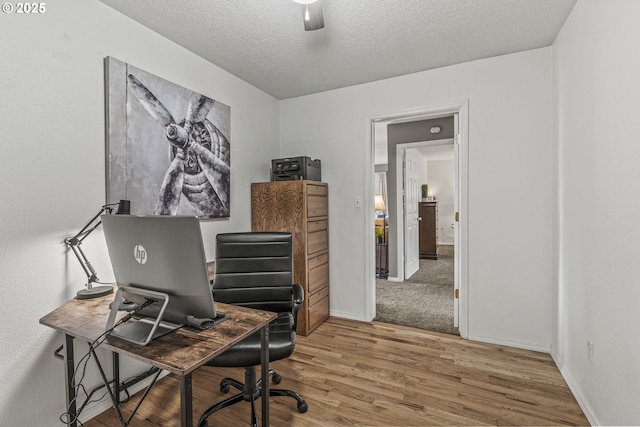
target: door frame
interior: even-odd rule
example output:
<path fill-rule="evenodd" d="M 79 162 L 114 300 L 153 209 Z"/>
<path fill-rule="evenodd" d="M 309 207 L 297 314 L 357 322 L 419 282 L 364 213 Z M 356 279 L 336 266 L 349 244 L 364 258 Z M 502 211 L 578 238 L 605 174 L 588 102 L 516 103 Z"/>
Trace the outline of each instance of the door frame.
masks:
<path fill-rule="evenodd" d="M 365 120 L 365 142 L 369 156 L 369 160 L 365 165 L 365 184 L 364 205 L 370 213 L 366 217 L 365 224 L 366 230 L 373 230 L 375 221 L 374 198 L 374 182 L 375 142 L 374 135 L 376 122 L 384 121 L 403 122 L 440 117 L 451 114 L 458 114 L 458 132 L 457 139 L 459 159 L 458 179 L 459 183 L 458 205 L 459 219 L 456 230 L 459 244 L 458 252 L 459 260 L 456 273 L 459 285 L 459 301 L 458 322 L 460 335 L 463 339 L 468 337 L 469 325 L 469 244 L 468 240 L 469 232 L 468 203 L 469 198 L 468 155 L 468 118 L 469 100 L 466 99 L 445 104 L 370 114 Z M 376 311 L 375 270 L 374 266 L 375 254 L 375 237 L 373 232 L 365 232 L 365 295 L 365 317 L 369 322 L 375 318 Z"/>

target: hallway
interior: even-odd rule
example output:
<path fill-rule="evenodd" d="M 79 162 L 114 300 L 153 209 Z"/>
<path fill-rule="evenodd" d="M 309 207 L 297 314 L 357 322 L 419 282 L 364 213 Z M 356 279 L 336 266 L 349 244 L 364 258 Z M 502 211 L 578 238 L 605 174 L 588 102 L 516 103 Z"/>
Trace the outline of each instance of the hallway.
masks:
<path fill-rule="evenodd" d="M 374 320 L 386 323 L 415 327 L 427 330 L 455 335 L 459 335 L 458 328 L 454 327 L 453 292 L 454 294 L 453 246 L 441 245 L 438 250 L 438 260 L 420 259 L 420 268 L 408 281 L 396 282 L 376 278 L 376 316 Z"/>

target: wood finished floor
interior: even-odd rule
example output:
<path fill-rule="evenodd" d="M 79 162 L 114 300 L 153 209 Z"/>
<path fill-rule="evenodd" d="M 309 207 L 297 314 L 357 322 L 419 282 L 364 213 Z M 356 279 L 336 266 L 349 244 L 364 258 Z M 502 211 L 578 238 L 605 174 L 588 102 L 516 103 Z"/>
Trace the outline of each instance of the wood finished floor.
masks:
<path fill-rule="evenodd" d="M 288 359 L 270 364 L 284 377 L 278 388 L 294 389 L 309 403 L 309 411 L 304 414 L 297 413 L 294 399 L 285 397 L 271 398 L 271 426 L 380 426 L 477 425 L 590 425 L 551 358 L 548 354 L 462 340 L 458 337 L 376 322 L 366 323 L 331 318 L 308 337 L 299 337 L 294 355 Z M 179 398 L 177 377 L 169 375 L 157 383 L 132 422 L 131 426 L 154 427 L 179 426 Z M 220 380 L 224 375 L 243 380 L 243 370 L 202 367 L 193 374 L 194 423 L 207 407 L 225 397 L 217 388 Z M 248 426 L 250 417 L 249 403 L 242 402 L 209 417 L 209 426 Z M 101 427 L 118 425 L 112 409 L 86 423 L 85 427 Z M 126 415 L 137 402 L 135 398 L 124 406 Z M 256 408 L 260 412 L 260 400 Z"/>

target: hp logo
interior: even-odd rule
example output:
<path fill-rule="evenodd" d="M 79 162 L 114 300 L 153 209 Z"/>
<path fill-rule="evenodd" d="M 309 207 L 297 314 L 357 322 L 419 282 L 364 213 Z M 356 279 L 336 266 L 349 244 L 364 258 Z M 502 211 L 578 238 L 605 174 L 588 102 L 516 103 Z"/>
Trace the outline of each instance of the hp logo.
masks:
<path fill-rule="evenodd" d="M 145 264 L 147 261 L 147 253 L 145 248 L 141 245 L 136 245 L 134 249 L 134 256 L 136 260 L 139 264 Z"/>

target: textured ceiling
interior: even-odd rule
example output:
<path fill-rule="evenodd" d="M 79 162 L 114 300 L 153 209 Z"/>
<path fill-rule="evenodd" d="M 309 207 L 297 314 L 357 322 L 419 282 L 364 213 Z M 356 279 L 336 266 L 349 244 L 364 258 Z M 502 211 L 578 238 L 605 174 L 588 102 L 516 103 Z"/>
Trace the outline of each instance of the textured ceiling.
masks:
<path fill-rule="evenodd" d="M 499 55 L 548 46 L 552 44 L 576 0 L 322 0 L 325 28 L 308 32 L 303 31 L 302 5 L 286 0 L 99 0 L 138 22 L 275 97 L 283 99 Z"/>

